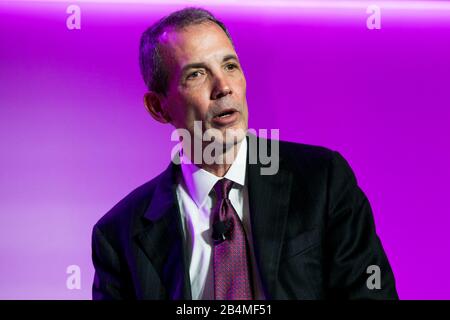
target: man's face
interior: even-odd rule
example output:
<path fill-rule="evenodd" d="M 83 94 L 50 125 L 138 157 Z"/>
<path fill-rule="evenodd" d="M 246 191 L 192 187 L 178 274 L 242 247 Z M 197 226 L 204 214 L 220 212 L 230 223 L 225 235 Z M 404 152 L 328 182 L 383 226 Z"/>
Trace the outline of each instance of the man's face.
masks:
<path fill-rule="evenodd" d="M 206 22 L 178 30 L 168 30 L 160 37 L 162 57 L 169 73 L 169 84 L 166 97 L 162 97 L 161 103 L 163 109 L 167 112 L 174 127 L 187 129 L 194 137 L 194 121 L 201 121 L 203 132 L 208 129 L 217 129 L 219 134 L 218 142 L 225 143 L 225 134 L 233 129 L 245 133 L 248 126 L 248 111 L 246 97 L 246 81 L 236 53 L 231 42 L 221 28 L 212 22 Z M 245 136 L 241 134 L 236 137 L 239 143 Z"/>

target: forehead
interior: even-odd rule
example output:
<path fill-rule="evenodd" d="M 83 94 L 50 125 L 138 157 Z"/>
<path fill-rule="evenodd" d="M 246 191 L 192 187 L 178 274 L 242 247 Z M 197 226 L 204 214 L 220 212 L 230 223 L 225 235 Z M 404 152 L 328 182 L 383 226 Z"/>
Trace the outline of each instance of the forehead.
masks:
<path fill-rule="evenodd" d="M 164 59 L 170 64 L 172 68 L 181 69 L 185 64 L 195 62 L 207 62 L 214 59 L 221 60 L 225 54 L 235 53 L 232 43 L 223 30 L 219 26 L 212 22 L 203 22 L 198 24 L 192 25 L 178 30 L 172 29 L 166 30 L 160 37 L 160 46 Z"/>

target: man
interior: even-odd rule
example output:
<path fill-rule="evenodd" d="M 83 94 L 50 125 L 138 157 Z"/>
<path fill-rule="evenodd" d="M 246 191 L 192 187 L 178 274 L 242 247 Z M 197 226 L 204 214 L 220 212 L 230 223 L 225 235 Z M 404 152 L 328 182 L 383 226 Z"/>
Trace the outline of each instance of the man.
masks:
<path fill-rule="evenodd" d="M 140 65 L 144 80 L 149 89 L 144 98 L 145 106 L 153 118 L 162 123 L 168 123 L 189 134 L 183 137 L 179 154 L 162 174 L 131 192 L 98 221 L 93 230 L 92 257 L 96 272 L 93 285 L 93 299 L 397 299 L 393 274 L 375 229 L 371 208 L 366 197 L 357 185 L 353 172 L 339 153 L 322 147 L 257 138 L 247 133 L 248 117 L 245 77 L 228 30 L 213 15 L 202 9 L 186 8 L 163 18 L 143 33 L 140 48 Z M 256 153 L 254 139 L 267 142 L 272 151 L 277 151 L 277 169 L 275 174 L 262 174 L 263 164 L 258 160 L 252 163 L 249 158 Z M 209 144 L 204 138 L 209 135 L 215 146 L 214 160 L 220 155 L 232 161 L 196 161 L 199 149 L 194 146 L 201 140 L 200 155 L 204 156 Z"/>

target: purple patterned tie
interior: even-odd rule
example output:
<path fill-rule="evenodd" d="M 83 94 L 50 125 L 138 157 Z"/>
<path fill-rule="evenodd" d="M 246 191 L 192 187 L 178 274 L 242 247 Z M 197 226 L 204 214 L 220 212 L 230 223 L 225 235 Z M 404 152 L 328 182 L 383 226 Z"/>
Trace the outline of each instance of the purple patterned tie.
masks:
<path fill-rule="evenodd" d="M 228 198 L 233 182 L 227 179 L 223 178 L 216 183 L 214 187 L 216 193 L 217 199 L 216 205 L 213 209 L 213 223 L 214 254 L 213 258 L 214 274 L 214 291 L 216 300 L 250 300 L 253 298 L 251 281 L 247 239 L 240 219 Z"/>

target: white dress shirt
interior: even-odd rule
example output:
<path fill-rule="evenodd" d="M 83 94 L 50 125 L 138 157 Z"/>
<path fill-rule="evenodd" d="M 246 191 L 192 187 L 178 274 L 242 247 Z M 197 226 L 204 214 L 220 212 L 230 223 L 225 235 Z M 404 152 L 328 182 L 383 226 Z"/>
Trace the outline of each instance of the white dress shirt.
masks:
<path fill-rule="evenodd" d="M 222 178 L 183 160 L 183 155 L 181 154 L 181 174 L 178 180 L 176 192 L 180 210 L 184 236 L 185 249 L 188 255 L 192 300 L 214 300 L 213 250 L 212 227 L 212 220 L 211 210 L 215 198 L 213 188 L 216 182 Z M 224 177 L 234 182 L 233 186 L 229 194 L 229 198 L 243 224 L 249 244 L 252 270 L 254 299 L 264 299 L 259 273 L 255 261 L 252 238 L 249 209 L 248 191 L 246 183 L 247 140 L 243 138 L 235 160 Z"/>

